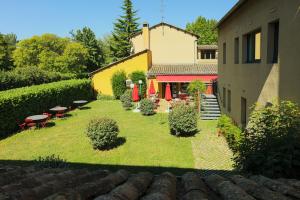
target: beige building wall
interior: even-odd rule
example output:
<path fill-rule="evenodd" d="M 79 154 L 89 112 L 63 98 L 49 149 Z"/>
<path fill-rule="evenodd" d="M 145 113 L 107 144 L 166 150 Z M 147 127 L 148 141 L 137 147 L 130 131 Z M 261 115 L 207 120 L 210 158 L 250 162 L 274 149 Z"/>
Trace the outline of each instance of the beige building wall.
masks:
<path fill-rule="evenodd" d="M 219 97 L 222 111 L 232 117 L 237 123 L 241 125 L 241 97 L 246 98 L 248 107 L 257 102 L 261 105 L 265 105 L 269 101 L 281 99 L 288 100 L 292 100 L 300 103 L 300 0 L 290 0 L 286 1 L 278 0 L 249 0 L 219 26 L 219 39 L 218 43 L 219 49 L 218 61 L 219 71 Z M 261 55 L 261 62 L 248 64 L 243 63 L 243 49 L 246 45 L 243 41 L 243 35 L 258 29 L 261 29 L 261 42 L 260 47 Z M 267 59 L 268 51 L 268 31 L 269 23 L 279 19 L 279 60 L 277 64 L 269 64 Z M 223 88 L 231 90 L 231 111 L 228 111 L 227 100 L 225 108 L 222 106 L 223 102 Z M 234 54 L 235 38 L 239 37 L 239 63 L 235 64 Z M 223 45 L 226 44 L 226 64 L 223 64 Z M 248 108 L 247 113 L 247 119 L 249 116 L 250 110 Z"/>
<path fill-rule="evenodd" d="M 179 30 L 173 27 L 166 25 L 161 25 L 154 28 L 150 28 L 149 35 L 149 48 L 152 53 L 152 62 L 155 64 L 187 64 L 196 63 L 197 53 L 197 41 L 196 43 L 197 37 Z M 147 37 L 146 30 L 132 38 L 132 42 L 135 53 L 145 50 L 147 47 L 145 40 Z"/>

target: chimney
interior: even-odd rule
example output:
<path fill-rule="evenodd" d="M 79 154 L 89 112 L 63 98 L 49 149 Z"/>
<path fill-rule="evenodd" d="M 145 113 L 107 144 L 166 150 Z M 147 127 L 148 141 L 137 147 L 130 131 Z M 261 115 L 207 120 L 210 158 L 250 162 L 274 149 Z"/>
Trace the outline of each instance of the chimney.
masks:
<path fill-rule="evenodd" d="M 143 23 L 142 33 L 144 44 L 144 48 L 146 49 L 150 49 L 150 35 L 149 28 L 149 24 L 145 22 L 146 23 Z"/>

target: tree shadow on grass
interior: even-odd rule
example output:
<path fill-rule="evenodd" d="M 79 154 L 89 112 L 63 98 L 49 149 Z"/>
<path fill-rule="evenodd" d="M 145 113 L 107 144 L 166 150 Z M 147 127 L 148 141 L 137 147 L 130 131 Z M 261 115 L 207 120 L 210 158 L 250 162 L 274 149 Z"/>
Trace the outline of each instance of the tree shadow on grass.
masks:
<path fill-rule="evenodd" d="M 190 132 L 186 133 L 188 132 L 183 132 L 179 134 L 176 134 L 176 132 L 171 130 L 170 129 L 170 134 L 176 137 L 181 138 L 185 138 L 194 137 L 201 132 L 201 129 L 198 129 L 192 132 Z"/>
<path fill-rule="evenodd" d="M 109 151 L 119 147 L 120 146 L 124 144 L 125 144 L 126 140 L 126 138 L 124 137 L 118 137 L 115 142 L 116 143 L 114 143 L 108 147 L 103 149 L 98 149 L 101 151 Z"/>
<path fill-rule="evenodd" d="M 203 169 L 185 168 L 181 167 L 159 166 L 147 166 L 133 165 L 111 164 L 106 164 L 84 163 L 76 163 L 72 162 L 64 161 L 63 168 L 74 169 L 80 169 L 97 170 L 101 169 L 103 170 L 116 171 L 122 169 L 129 171 L 131 173 L 135 173 L 148 171 L 154 174 L 159 174 L 165 172 L 170 172 L 175 175 L 180 176 L 188 172 L 195 172 L 202 176 L 202 177 L 207 176 L 214 174 L 221 175 L 227 177 L 235 174 L 239 174 L 239 172 L 234 170 Z M 2 165 L 15 166 L 27 167 L 28 166 L 34 166 L 38 167 L 42 164 L 36 160 L 0 160 L 0 170 Z M 47 163 L 50 167 L 54 164 Z"/>
<path fill-rule="evenodd" d="M 88 110 L 92 108 L 89 106 L 82 106 L 84 107 L 80 107 L 77 109 L 82 110 Z"/>

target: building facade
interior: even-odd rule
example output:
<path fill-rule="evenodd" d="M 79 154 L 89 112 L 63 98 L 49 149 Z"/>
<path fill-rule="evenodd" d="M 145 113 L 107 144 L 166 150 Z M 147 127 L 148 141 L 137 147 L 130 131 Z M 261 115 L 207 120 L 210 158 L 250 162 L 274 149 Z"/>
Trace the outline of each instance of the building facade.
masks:
<path fill-rule="evenodd" d="M 218 41 L 219 51 L 218 61 L 219 73 L 218 85 L 219 89 L 219 98 L 222 112 L 232 117 L 235 122 L 244 128 L 247 124 L 250 111 L 250 107 L 256 103 L 260 106 L 264 106 L 269 102 L 281 100 L 291 100 L 300 104 L 300 53 L 300 0 L 290 0 L 286 1 L 278 0 L 240 0 L 221 20 L 217 26 L 219 35 Z"/>
<path fill-rule="evenodd" d="M 96 91 L 105 94 L 112 95 L 112 90 L 110 80 L 115 71 L 124 70 L 128 75 L 134 70 L 144 71 L 148 78 L 147 85 L 148 87 L 150 84 L 152 80 L 159 97 L 164 98 L 166 85 L 168 82 L 171 86 L 172 97 L 175 98 L 187 94 L 187 87 L 190 82 L 194 80 L 201 80 L 207 84 L 207 93 L 213 93 L 213 84 L 217 78 L 217 70 L 216 53 L 212 53 L 217 48 L 207 46 L 208 50 L 202 60 L 201 58 L 201 54 L 197 54 L 200 50 L 197 44 L 198 36 L 196 35 L 174 26 L 166 23 L 161 23 L 150 27 L 146 22 L 143 26 L 142 31 L 132 36 L 131 40 L 133 48 L 132 49 L 132 55 L 108 66 L 92 73 L 93 84 Z"/>

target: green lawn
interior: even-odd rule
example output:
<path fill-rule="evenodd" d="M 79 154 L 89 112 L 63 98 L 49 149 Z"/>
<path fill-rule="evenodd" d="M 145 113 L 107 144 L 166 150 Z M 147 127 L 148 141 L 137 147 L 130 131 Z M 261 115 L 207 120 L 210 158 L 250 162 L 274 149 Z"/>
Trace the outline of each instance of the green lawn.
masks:
<path fill-rule="evenodd" d="M 14 161 L 19 161 L 24 163 L 35 159 L 40 156 L 45 156 L 53 154 L 58 155 L 71 163 L 80 163 L 88 166 L 105 165 L 106 168 L 130 168 L 142 170 L 163 171 L 169 170 L 180 174 L 182 170 L 188 170 L 196 168 L 201 168 L 201 161 L 194 159 L 202 154 L 198 152 L 198 146 L 201 142 L 206 143 L 205 135 L 215 134 L 216 121 L 199 121 L 199 128 L 203 130 L 193 138 L 178 138 L 169 134 L 169 132 L 166 114 L 157 114 L 149 117 L 143 116 L 139 113 L 134 113 L 131 111 L 124 111 L 119 101 L 95 101 L 88 104 L 91 109 L 81 110 L 75 110 L 69 113 L 71 116 L 65 119 L 60 119 L 54 120 L 55 126 L 37 130 L 30 130 L 19 133 L 0 141 L 0 159 L 3 162 L 9 160 Z M 91 118 L 105 116 L 115 119 L 118 123 L 120 130 L 120 137 L 126 137 L 126 143 L 110 151 L 98 151 L 93 149 L 85 133 L 85 128 Z M 221 142 L 221 145 L 227 148 L 226 143 Z M 230 158 L 226 158 L 226 162 L 230 164 Z M 204 156 L 209 156 L 206 151 Z M 211 140 L 216 140 L 219 138 L 214 138 Z"/>

